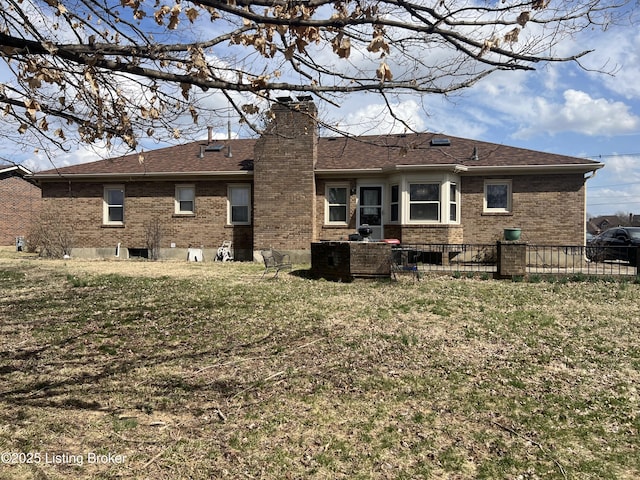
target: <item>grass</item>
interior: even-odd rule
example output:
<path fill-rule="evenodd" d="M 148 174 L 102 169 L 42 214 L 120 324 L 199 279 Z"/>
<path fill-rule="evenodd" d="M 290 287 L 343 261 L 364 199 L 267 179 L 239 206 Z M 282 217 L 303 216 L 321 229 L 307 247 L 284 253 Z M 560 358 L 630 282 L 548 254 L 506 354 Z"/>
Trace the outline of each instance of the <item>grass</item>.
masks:
<path fill-rule="evenodd" d="M 427 278 L 420 282 L 355 281 L 349 284 L 307 280 L 303 268 L 274 280 L 260 280 L 260 265 L 225 263 L 45 261 L 0 251 L 0 452 L 40 452 L 40 463 L 1 465 L 0 479 L 222 478 L 475 479 L 619 479 L 639 477 L 640 379 L 640 284 L 600 282 L 510 282 L 479 278 Z M 86 459 L 84 463 L 44 463 L 44 454 Z M 112 461 L 88 463 L 89 453 L 99 454 Z"/>

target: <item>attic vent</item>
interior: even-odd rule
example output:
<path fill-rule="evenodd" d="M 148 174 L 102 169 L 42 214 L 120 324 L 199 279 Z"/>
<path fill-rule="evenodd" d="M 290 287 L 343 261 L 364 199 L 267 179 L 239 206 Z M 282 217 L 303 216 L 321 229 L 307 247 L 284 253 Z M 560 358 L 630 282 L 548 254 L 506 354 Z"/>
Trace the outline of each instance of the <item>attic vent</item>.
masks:
<path fill-rule="evenodd" d="M 446 138 L 432 138 L 430 144 L 431 142 L 431 146 L 450 146 L 451 144 L 450 139 Z"/>
<path fill-rule="evenodd" d="M 210 145 L 205 148 L 205 151 L 212 152 L 210 151 L 217 152 L 221 151 L 224 149 L 224 145 L 216 144 L 218 145 Z"/>

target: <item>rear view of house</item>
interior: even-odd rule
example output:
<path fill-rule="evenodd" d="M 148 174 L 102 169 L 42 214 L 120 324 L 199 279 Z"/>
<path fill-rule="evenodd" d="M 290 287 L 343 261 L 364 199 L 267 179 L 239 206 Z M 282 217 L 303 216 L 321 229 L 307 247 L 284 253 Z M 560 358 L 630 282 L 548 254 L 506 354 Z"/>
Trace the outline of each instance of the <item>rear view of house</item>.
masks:
<path fill-rule="evenodd" d="M 432 133 L 354 137 L 319 137 L 314 102 L 293 100 L 273 106 L 273 120 L 259 139 L 198 142 L 136 154 L 39 173 L 32 177 L 41 185 L 44 204 L 65 214 L 62 221 L 73 227 L 75 256 L 114 256 L 118 244 L 123 255 L 149 251 L 151 238 L 155 238 L 162 257 L 185 257 L 187 247 L 203 248 L 210 259 L 223 241 L 232 241 L 236 259 L 250 260 L 258 250 L 271 247 L 290 253 L 297 260 L 309 259 L 311 242 L 346 239 L 365 223 L 371 228 L 373 239 L 395 238 L 405 243 L 483 243 L 495 241 L 506 227 L 520 227 L 529 241 L 541 244 L 583 244 L 585 233 L 586 179 L 603 163 Z"/>

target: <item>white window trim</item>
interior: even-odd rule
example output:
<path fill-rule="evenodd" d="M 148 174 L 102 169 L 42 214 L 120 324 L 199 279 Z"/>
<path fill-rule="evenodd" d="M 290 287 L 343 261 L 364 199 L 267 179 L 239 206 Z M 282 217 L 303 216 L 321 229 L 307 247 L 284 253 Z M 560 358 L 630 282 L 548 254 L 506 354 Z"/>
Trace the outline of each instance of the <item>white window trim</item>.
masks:
<path fill-rule="evenodd" d="M 347 226 L 349 222 L 349 218 L 350 190 L 350 185 L 346 183 L 331 183 L 325 185 L 325 225 Z M 345 217 L 346 221 L 330 221 L 330 208 L 332 204 L 329 203 L 329 188 L 344 188 L 346 192 Z"/>
<path fill-rule="evenodd" d="M 413 225 L 427 225 L 442 224 L 447 222 L 443 222 L 442 208 L 443 202 L 443 186 L 449 183 L 444 179 L 409 179 L 406 184 L 406 202 L 403 204 L 406 205 L 406 223 Z M 436 201 L 411 201 L 411 186 L 416 184 L 437 184 L 439 187 L 439 199 Z M 435 204 L 436 202 L 438 206 L 438 219 L 434 220 L 422 219 L 411 219 L 411 206 L 414 204 Z"/>
<path fill-rule="evenodd" d="M 195 184 L 178 184 L 175 186 L 174 207 L 175 205 L 174 213 L 177 215 L 191 215 L 195 214 L 195 205 L 196 199 Z M 191 189 L 193 192 L 193 196 L 192 200 L 193 206 L 192 210 L 189 211 L 185 210 L 180 210 L 180 204 L 179 191 L 183 189 Z"/>
<path fill-rule="evenodd" d="M 443 174 L 419 175 L 407 175 L 403 177 L 399 183 L 400 187 L 400 220 L 403 225 L 460 225 L 461 207 L 462 198 L 461 189 L 462 180 L 460 176 L 454 174 L 447 173 Z M 410 184 L 439 184 L 440 188 L 439 211 L 439 218 L 437 221 L 433 220 L 412 220 L 410 217 L 410 209 L 412 202 L 410 202 Z M 450 186 L 452 183 L 456 185 L 456 197 L 454 202 L 456 206 L 456 221 L 450 219 L 451 198 L 450 197 Z"/>
<path fill-rule="evenodd" d="M 447 216 L 447 223 L 452 224 L 460 224 L 460 182 L 451 180 L 447 181 L 448 189 L 446 193 L 446 197 L 448 207 Z M 450 194 L 451 190 L 451 185 L 456 185 L 455 197 L 456 198 L 452 199 Z M 451 207 L 453 203 L 456 215 L 455 220 L 451 220 Z"/>
<path fill-rule="evenodd" d="M 389 223 L 393 224 L 397 224 L 401 222 L 402 218 L 402 186 L 401 182 L 394 182 L 389 185 Z M 398 190 L 397 202 L 393 202 L 393 197 L 392 193 L 393 187 L 396 187 Z M 397 205 L 397 219 L 393 220 L 392 215 L 393 205 Z"/>
<path fill-rule="evenodd" d="M 484 183 L 483 196 L 483 213 L 511 213 L 513 204 L 512 197 L 512 179 L 486 179 Z M 506 208 L 488 208 L 487 203 L 487 188 L 491 185 L 507 185 L 507 204 Z"/>
<path fill-rule="evenodd" d="M 104 185 L 103 190 L 103 225 L 124 225 L 125 219 L 125 213 L 126 195 L 125 186 L 120 184 L 114 185 Z M 113 190 L 121 190 L 123 193 L 123 200 L 122 207 L 123 215 L 122 214 L 123 221 L 109 221 L 109 213 L 108 192 Z"/>
<path fill-rule="evenodd" d="M 251 205 L 252 201 L 251 190 L 251 184 L 231 184 L 227 186 L 227 225 L 251 225 L 252 211 Z M 232 190 L 239 188 L 246 189 L 248 192 L 248 205 L 247 203 L 248 210 L 247 221 L 245 222 L 232 221 L 232 208 L 233 206 L 231 202 Z"/>

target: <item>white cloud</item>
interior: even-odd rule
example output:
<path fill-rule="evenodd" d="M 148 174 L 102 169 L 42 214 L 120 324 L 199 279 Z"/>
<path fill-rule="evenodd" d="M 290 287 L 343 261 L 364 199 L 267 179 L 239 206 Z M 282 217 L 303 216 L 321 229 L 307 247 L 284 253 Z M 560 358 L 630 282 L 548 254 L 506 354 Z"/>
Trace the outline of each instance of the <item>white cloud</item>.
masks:
<path fill-rule="evenodd" d="M 531 109 L 524 119 L 530 125 L 519 129 L 514 136 L 518 138 L 528 138 L 539 133 L 555 134 L 565 132 L 573 132 L 591 136 L 610 136 L 638 132 L 640 128 L 640 117 L 634 115 L 629 106 L 622 102 L 609 100 L 602 98 L 593 98 L 588 94 L 579 90 L 569 89 L 564 92 L 564 104 L 554 104 L 542 97 L 538 97 L 530 105 Z"/>
<path fill-rule="evenodd" d="M 614 32 L 607 32 L 598 36 L 598 41 L 596 47 L 596 52 L 585 57 L 584 62 L 585 67 L 596 70 L 615 71 L 612 75 L 597 73 L 590 73 L 591 80 L 599 82 L 611 91 L 627 99 L 640 99 L 640 83 L 638 79 L 640 75 L 640 32 L 635 32 L 631 29 L 622 29 Z"/>
<path fill-rule="evenodd" d="M 398 119 L 393 118 L 386 105 L 379 103 L 371 103 L 346 114 L 343 120 L 337 126 L 339 129 L 344 130 L 354 135 L 368 135 L 402 133 L 408 130 L 406 124 L 412 129 L 418 131 L 424 130 L 425 125 L 420 106 L 416 101 L 412 100 L 391 104 L 391 108 Z"/>

